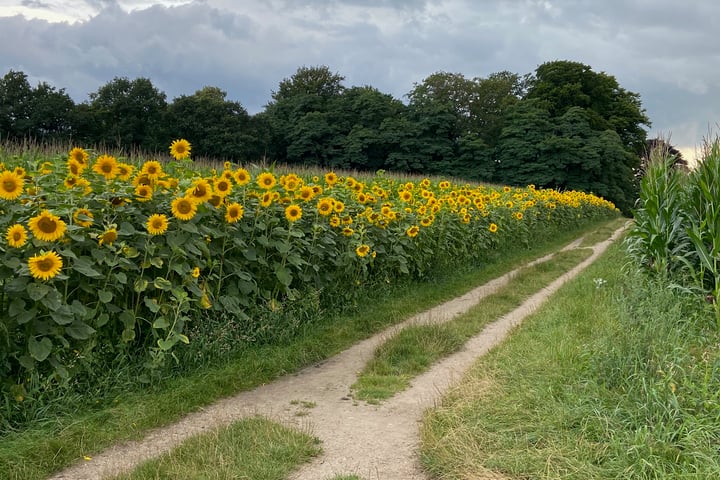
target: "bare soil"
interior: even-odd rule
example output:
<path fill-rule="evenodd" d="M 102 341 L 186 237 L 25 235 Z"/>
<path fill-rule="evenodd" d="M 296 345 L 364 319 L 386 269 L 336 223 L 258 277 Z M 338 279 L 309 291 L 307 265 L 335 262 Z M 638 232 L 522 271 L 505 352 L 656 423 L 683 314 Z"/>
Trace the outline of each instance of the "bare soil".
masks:
<path fill-rule="evenodd" d="M 402 480 L 429 479 L 420 464 L 418 455 L 419 443 L 418 428 L 424 411 L 433 406 L 450 386 L 459 380 L 476 359 L 498 344 L 526 317 L 567 281 L 573 278 L 597 258 L 619 234 L 619 229 L 611 239 L 595 245 L 590 257 L 531 297 L 515 310 L 487 326 L 483 331 L 466 343 L 463 349 L 435 364 L 430 370 L 414 379 L 410 388 L 379 405 L 372 405 L 354 401 L 350 387 L 378 346 L 407 325 L 447 321 L 464 312 L 507 283 L 519 269 L 497 278 L 459 297 L 413 317 L 353 346 L 328 360 L 281 378 L 269 384 L 226 398 L 187 416 L 178 422 L 149 432 L 143 440 L 115 446 L 50 478 L 94 480 L 131 470 L 140 463 L 169 451 L 190 437 L 249 416 L 260 415 L 303 430 L 320 438 L 324 452 L 290 476 L 291 480 L 322 480 L 337 475 L 355 474 L 364 479 Z M 488 479 L 503 478 L 488 471 Z M 565 248 L 575 248 L 580 244 L 577 240 Z M 532 264 L 550 260 L 549 256 L 536 260 Z"/>

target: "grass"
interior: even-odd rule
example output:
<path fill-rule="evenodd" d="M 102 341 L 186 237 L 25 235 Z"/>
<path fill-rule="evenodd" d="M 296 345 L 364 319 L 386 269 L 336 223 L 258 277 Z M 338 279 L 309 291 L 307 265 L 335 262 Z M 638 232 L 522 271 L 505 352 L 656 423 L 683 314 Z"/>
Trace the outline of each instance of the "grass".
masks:
<path fill-rule="evenodd" d="M 579 232 L 563 232 L 528 250 L 520 249 L 505 253 L 484 267 L 451 272 L 436 277 L 432 283 L 409 284 L 397 289 L 387 291 L 373 301 L 358 305 L 357 309 L 324 318 L 283 345 L 259 345 L 246 347 L 234 358 L 220 365 L 202 368 L 181 377 L 173 377 L 157 385 L 126 388 L 111 398 L 97 398 L 97 408 L 82 407 L 63 415 L 48 413 L 45 420 L 35 422 L 23 431 L 7 432 L 0 437 L 0 478 L 11 480 L 41 479 L 88 455 L 121 441 L 140 438 L 150 429 L 169 424 L 189 413 L 226 396 L 269 382 L 278 377 L 334 355 L 356 342 L 413 314 L 461 294 L 534 258 L 554 250 L 580 235 L 595 229 L 596 225 Z"/>
<path fill-rule="evenodd" d="M 720 478 L 720 455 L 717 449 L 720 439 L 720 337 L 714 327 L 711 309 L 701 301 L 618 267 L 629 263 L 621 245 L 617 244 L 522 324 L 508 340 L 477 362 L 461 383 L 444 398 L 439 406 L 427 413 L 421 430 L 423 463 L 429 472 L 442 479 L 485 478 L 490 471 L 512 478 L 555 479 L 697 479 Z"/>
<path fill-rule="evenodd" d="M 508 284 L 495 293 L 482 300 L 468 312 L 442 324 L 414 325 L 405 328 L 380 346 L 359 376 L 357 382 L 353 385 L 355 398 L 373 403 L 386 399 L 407 388 L 414 377 L 427 370 L 434 362 L 459 350 L 468 339 L 479 333 L 484 326 L 508 313 L 521 304 L 524 300 L 592 254 L 590 249 L 578 249 L 558 253 L 549 261 L 522 269 Z"/>
<path fill-rule="evenodd" d="M 175 449 L 155 459 L 145 462 L 129 473 L 117 476 L 113 480 L 153 480 L 185 478 L 203 480 L 241 478 L 264 480 L 278 480 L 286 478 L 287 474 L 320 452 L 319 440 L 308 435 L 261 418 L 248 418 L 218 429 L 212 432 L 191 438 Z"/>

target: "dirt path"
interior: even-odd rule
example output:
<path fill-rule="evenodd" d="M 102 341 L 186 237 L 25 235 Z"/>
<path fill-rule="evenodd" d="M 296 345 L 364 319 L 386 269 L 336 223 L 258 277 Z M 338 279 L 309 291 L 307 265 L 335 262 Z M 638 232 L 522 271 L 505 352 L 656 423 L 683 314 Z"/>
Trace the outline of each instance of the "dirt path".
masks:
<path fill-rule="evenodd" d="M 575 276 L 599 256 L 619 233 L 611 239 L 596 245 L 592 256 L 531 297 L 514 311 L 489 325 L 479 334 L 468 341 L 462 350 L 437 363 L 428 371 L 415 379 L 409 389 L 380 405 L 370 405 L 354 402 L 350 396 L 350 387 L 356 380 L 356 376 L 373 354 L 375 348 L 399 330 L 410 324 L 444 322 L 464 312 L 508 282 L 519 270 L 514 270 L 459 297 L 409 319 L 351 347 L 326 361 L 252 390 L 222 400 L 186 417 L 177 423 L 149 432 L 143 440 L 115 446 L 93 457 L 91 461 L 77 465 L 55 475 L 50 479 L 99 479 L 131 469 L 143 461 L 168 451 L 192 436 L 252 415 L 261 415 L 308 431 L 321 439 L 324 453 L 292 475 L 291 480 L 323 480 L 338 474 L 356 474 L 365 479 L 402 480 L 427 479 L 418 461 L 418 425 L 423 413 L 459 378 L 475 360 L 503 340 L 508 333 L 564 283 Z M 531 263 L 539 263 L 551 259 L 549 255 Z M 577 240 L 565 249 L 578 246 Z"/>

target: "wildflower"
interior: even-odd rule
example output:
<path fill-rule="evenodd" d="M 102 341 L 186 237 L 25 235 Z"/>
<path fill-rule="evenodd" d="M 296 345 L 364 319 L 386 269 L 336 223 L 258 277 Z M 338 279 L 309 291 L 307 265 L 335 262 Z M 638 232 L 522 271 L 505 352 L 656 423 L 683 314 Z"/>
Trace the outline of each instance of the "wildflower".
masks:
<path fill-rule="evenodd" d="M 197 212 L 197 206 L 195 202 L 191 199 L 187 197 L 178 197 L 173 200 L 171 204 L 171 211 L 174 216 L 179 219 L 185 221 L 189 220 L 193 218 Z"/>
<path fill-rule="evenodd" d="M 15 200 L 22 194 L 24 181 L 23 177 L 12 171 L 5 171 L 0 174 L 0 198 L 7 200 Z"/>
<path fill-rule="evenodd" d="M 241 219 L 244 213 L 243 206 L 238 203 L 232 203 L 226 206 L 225 220 L 229 223 L 234 223 Z"/>
<path fill-rule="evenodd" d="M 180 160 L 190 157 L 191 145 L 187 140 L 183 139 L 177 139 L 179 140 L 174 140 L 170 146 L 170 152 L 171 156 L 176 160 Z"/>
<path fill-rule="evenodd" d="M 299 205 L 292 204 L 285 208 L 285 215 L 286 219 L 290 222 L 294 222 L 298 220 L 302 217 L 302 209 Z"/>
<path fill-rule="evenodd" d="M 58 254 L 53 251 L 45 253 L 32 256 L 28 261 L 28 267 L 31 274 L 35 279 L 47 280 L 53 278 L 61 271 L 63 264 L 62 259 Z"/>
<path fill-rule="evenodd" d="M 166 215 L 162 214 L 152 214 L 149 218 L 146 224 L 147 231 L 152 235 L 162 235 L 167 231 L 169 223 Z"/>
<path fill-rule="evenodd" d="M 44 209 L 40 214 L 30 219 L 28 223 L 30 229 L 34 237 L 42 241 L 52 242 L 57 240 L 64 236 L 66 228 L 65 222 L 55 215 Z"/>
<path fill-rule="evenodd" d="M 20 224 L 14 224 L 7 229 L 6 238 L 7 242 L 10 247 L 19 248 L 23 246 L 27 241 L 27 233 L 24 227 Z"/>

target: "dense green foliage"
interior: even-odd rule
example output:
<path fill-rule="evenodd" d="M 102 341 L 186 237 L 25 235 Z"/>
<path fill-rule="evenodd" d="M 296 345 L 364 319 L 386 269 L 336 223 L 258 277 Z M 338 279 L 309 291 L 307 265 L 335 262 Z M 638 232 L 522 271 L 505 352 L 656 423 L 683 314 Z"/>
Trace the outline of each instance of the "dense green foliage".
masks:
<path fill-rule="evenodd" d="M 470 79 L 459 73 L 435 72 L 411 88 L 405 103 L 370 86 L 345 86 L 344 77 L 323 66 L 299 68 L 295 74 L 282 80 L 263 111 L 250 115 L 239 102 L 227 99 L 224 91 L 212 86 L 167 102 L 165 94 L 157 90 L 148 78 L 116 78 L 91 93 L 87 102 L 75 105 L 63 90 L 57 91 L 43 83 L 32 89 L 24 73 L 11 71 L 0 81 L 0 139 L 72 140 L 87 145 L 101 144 L 129 152 L 163 150 L 168 138 L 183 137 L 193 143 L 195 156 L 235 161 L 260 161 L 373 171 L 380 170 L 440 175 L 521 186 L 532 184 L 541 187 L 590 191 L 611 200 L 627 214 L 636 197 L 636 173 L 645 145 L 645 126 L 650 125 L 637 94 L 622 89 L 613 77 L 577 62 L 557 61 L 541 64 L 534 74 L 520 75 L 505 71 Z"/>
<path fill-rule="evenodd" d="M 634 213 L 636 222 L 628 240 L 628 250 L 641 268 L 706 295 L 708 301 L 715 306 L 716 319 L 720 327 L 720 225 L 720 139 L 706 145 L 705 154 L 696 169 L 689 173 L 671 166 L 676 162 L 666 149 L 657 149 L 652 155 L 641 184 L 639 205 Z"/>

